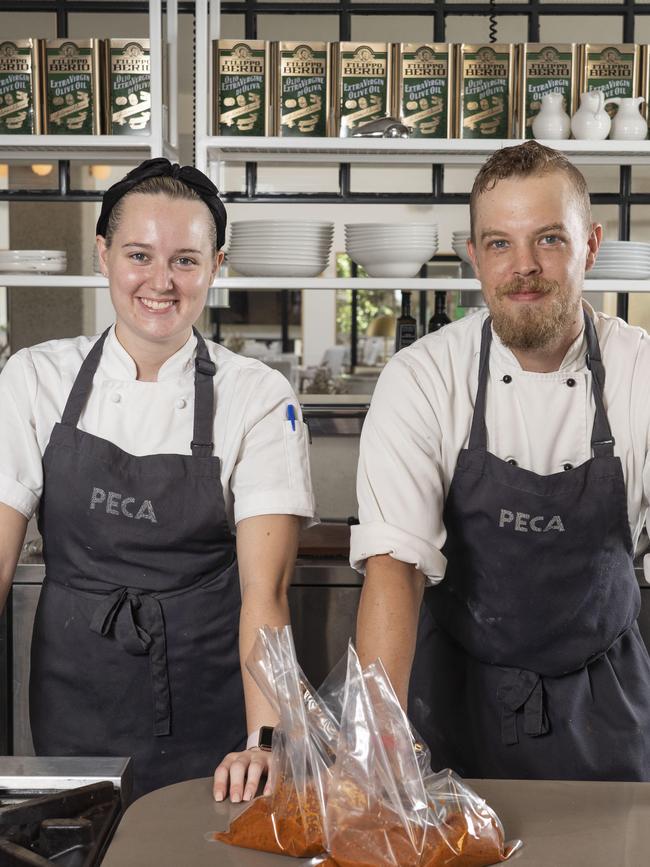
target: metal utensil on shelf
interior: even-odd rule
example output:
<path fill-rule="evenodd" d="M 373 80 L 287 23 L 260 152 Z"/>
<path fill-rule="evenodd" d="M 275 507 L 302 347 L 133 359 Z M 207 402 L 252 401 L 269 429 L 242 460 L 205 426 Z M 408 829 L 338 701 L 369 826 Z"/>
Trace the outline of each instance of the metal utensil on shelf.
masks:
<path fill-rule="evenodd" d="M 395 138 L 409 138 L 411 131 L 409 127 L 404 124 L 398 119 L 391 117 L 383 117 L 361 125 L 352 133 L 353 137 L 372 137 Z"/>

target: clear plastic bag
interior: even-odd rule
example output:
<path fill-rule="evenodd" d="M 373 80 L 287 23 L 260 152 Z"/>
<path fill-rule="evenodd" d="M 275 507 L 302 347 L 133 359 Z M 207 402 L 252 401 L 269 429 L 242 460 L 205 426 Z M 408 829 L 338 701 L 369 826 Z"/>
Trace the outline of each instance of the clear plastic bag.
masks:
<path fill-rule="evenodd" d="M 399 703 L 381 663 L 377 662 L 363 670 L 354 649 L 350 645 L 337 753 L 328 794 L 325 826 L 328 851 L 337 867 L 482 867 L 504 861 L 522 844 L 518 841 L 505 845 L 503 827 L 496 815 L 452 770 L 434 774 L 430 769 L 430 755 L 413 730 Z"/>
<path fill-rule="evenodd" d="M 324 828 L 325 800 L 338 737 L 338 723 L 326 706 L 320 701 L 298 664 L 290 628 L 277 629 L 266 627 L 259 630 L 257 641 L 247 661 L 247 667 L 265 696 L 277 712 L 279 722 L 274 734 L 270 770 L 271 794 L 254 800 L 231 824 L 227 832 L 215 835 L 215 839 L 238 846 L 300 857 L 313 857 L 325 852 Z"/>
<path fill-rule="evenodd" d="M 505 845 L 503 828 L 495 813 L 453 771 L 431 772 L 430 756 L 411 726 L 379 661 L 363 670 L 352 644 L 348 649 L 347 666 L 337 666 L 316 695 L 298 664 L 290 628 L 276 629 L 262 628 L 246 666 L 280 718 L 274 734 L 270 773 L 272 794 L 255 799 L 231 824 L 229 830 L 214 838 L 234 845 L 305 858 L 315 858 L 326 867 L 484 867 L 506 860 L 520 845 L 519 841 Z"/>

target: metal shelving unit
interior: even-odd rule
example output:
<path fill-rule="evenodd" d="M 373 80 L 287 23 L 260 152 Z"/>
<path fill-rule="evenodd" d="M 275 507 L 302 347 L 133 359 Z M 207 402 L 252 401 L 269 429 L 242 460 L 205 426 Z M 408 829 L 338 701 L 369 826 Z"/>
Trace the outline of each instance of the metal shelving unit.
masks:
<path fill-rule="evenodd" d="M 311 290 L 378 290 L 385 289 L 407 291 L 475 291 L 480 289 L 479 281 L 475 279 L 429 278 L 294 278 L 227 277 L 214 280 L 214 288 L 233 291 L 294 291 L 306 289 Z M 11 287 L 62 288 L 108 288 L 108 281 L 103 276 L 22 274 L 0 274 L 0 286 Z M 610 293 L 625 292 L 650 292 L 650 280 L 587 280 L 584 287 L 586 292 Z"/>
<path fill-rule="evenodd" d="M 59 161 L 59 188 L 40 190 L 0 190 L 0 201 L 28 200 L 33 201 L 101 201 L 102 191 L 70 190 L 70 161 L 101 161 L 105 163 L 137 163 L 150 157 L 165 156 L 174 160 L 178 159 L 178 95 L 177 80 L 178 58 L 178 0 L 165 0 L 166 21 L 163 43 L 163 0 L 148 0 L 144 3 L 98 2 L 91 0 L 17 0 L 0 0 L 0 12 L 51 12 L 57 15 L 57 38 L 68 37 L 68 15 L 75 12 L 98 13 L 103 12 L 148 13 L 151 66 L 151 133 L 143 136 L 6 135 L 0 136 L 0 161 Z M 168 57 L 169 93 L 166 120 L 164 116 L 163 101 L 162 60 L 164 43 L 169 45 Z"/>
<path fill-rule="evenodd" d="M 545 16 L 616 16 L 622 19 L 623 42 L 634 42 L 636 16 L 650 15 L 650 3 L 629 1 L 597 3 L 546 3 L 538 0 L 510 3 L 447 3 L 443 0 L 416 3 L 408 2 L 363 3 L 352 0 L 320 0 L 305 6 L 282 0 L 196 0 L 196 94 L 196 164 L 224 190 L 225 166 L 227 162 L 246 163 L 246 191 L 225 191 L 223 197 L 227 202 L 319 203 L 468 204 L 469 194 L 444 192 L 444 165 L 478 165 L 497 148 L 516 143 L 512 141 L 438 140 L 386 140 L 325 138 L 296 141 L 279 138 L 218 137 L 213 135 L 211 43 L 220 36 L 220 14 L 239 14 L 245 16 L 245 38 L 257 38 L 258 15 L 339 15 L 339 40 L 350 40 L 352 16 L 372 15 L 430 16 L 431 32 L 422 36 L 437 42 L 446 42 L 446 17 L 480 15 L 496 23 L 499 15 L 527 17 L 527 41 L 540 42 L 540 20 Z M 619 213 L 619 240 L 630 238 L 631 207 L 650 204 L 650 194 L 632 192 L 632 165 L 650 165 L 650 141 L 635 143 L 612 141 L 599 142 L 567 141 L 551 143 L 580 165 L 615 165 L 619 167 L 619 192 L 592 194 L 594 204 L 617 205 Z M 307 193 L 259 192 L 257 188 L 257 165 L 262 163 L 339 164 L 339 193 Z M 350 164 L 388 164 L 394 165 L 431 165 L 431 190 L 419 193 L 355 193 L 350 186 Z M 589 291 L 616 291 L 618 315 L 627 320 L 629 283 L 622 281 L 589 281 Z M 246 282 L 246 288 L 262 288 L 261 280 Z M 638 291 L 650 291 L 650 284 L 643 281 Z M 288 280 L 282 282 L 285 289 L 294 284 Z M 424 282 L 413 288 L 425 288 Z"/>

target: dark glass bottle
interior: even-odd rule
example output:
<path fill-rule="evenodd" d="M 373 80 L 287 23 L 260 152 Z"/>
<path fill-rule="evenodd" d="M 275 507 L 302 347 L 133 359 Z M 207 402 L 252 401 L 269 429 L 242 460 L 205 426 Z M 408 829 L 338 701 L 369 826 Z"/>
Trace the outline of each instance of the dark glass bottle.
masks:
<path fill-rule="evenodd" d="M 401 349 L 410 345 L 417 340 L 417 323 L 415 318 L 411 315 L 410 300 L 410 292 L 406 291 L 402 291 L 402 302 L 401 315 L 396 321 L 395 344 L 395 351 L 397 352 Z"/>
<path fill-rule="evenodd" d="M 435 310 L 428 323 L 428 333 L 434 332 L 438 330 L 451 322 L 446 312 L 446 303 L 447 297 L 445 291 L 435 291 Z"/>

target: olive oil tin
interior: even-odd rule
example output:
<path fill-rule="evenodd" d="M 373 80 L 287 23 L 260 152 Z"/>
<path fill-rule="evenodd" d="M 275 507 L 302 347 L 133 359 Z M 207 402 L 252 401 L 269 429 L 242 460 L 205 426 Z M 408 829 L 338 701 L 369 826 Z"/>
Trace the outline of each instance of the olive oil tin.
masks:
<path fill-rule="evenodd" d="M 510 138 L 513 128 L 515 45 L 494 43 L 489 45 L 475 45 L 461 44 L 457 51 L 458 82 L 457 115 L 457 136 L 463 139 L 476 138 L 481 139 Z"/>
<path fill-rule="evenodd" d="M 104 52 L 106 133 L 114 135 L 138 135 L 151 133 L 151 79 L 149 39 L 133 38 L 130 39 L 106 39 Z"/>
<path fill-rule="evenodd" d="M 329 77 L 330 60 L 328 42 L 292 42 L 285 41 L 272 44 L 272 59 L 274 74 L 274 134 L 283 137 L 327 137 L 329 130 L 329 110 L 330 106 Z"/>
<path fill-rule="evenodd" d="M 37 134 L 41 132 L 40 77 L 40 63 L 39 40 L 31 39 L 0 41 L 0 135 L 23 134 Z"/>
<path fill-rule="evenodd" d="M 605 45 L 585 44 L 581 46 L 581 67 L 580 92 L 599 90 L 603 92 L 606 101 L 614 97 L 636 97 L 639 85 L 640 57 L 640 45 L 629 44 Z M 612 117 L 616 112 L 617 107 L 613 104 L 605 107 Z"/>
<path fill-rule="evenodd" d="M 101 133 L 100 90 L 100 41 L 96 39 L 73 40 L 65 39 L 44 41 L 42 66 L 43 82 L 44 133 L 61 135 L 82 134 L 95 135 Z"/>
<path fill-rule="evenodd" d="M 520 138 L 533 138 L 532 121 L 541 108 L 542 98 L 547 93 L 558 92 L 563 95 L 564 110 L 571 117 L 577 109 L 577 93 L 579 77 L 578 58 L 578 46 L 574 44 L 556 44 L 526 43 L 519 46 L 517 83 L 518 89 L 517 133 Z"/>
<path fill-rule="evenodd" d="M 215 99 L 214 113 L 215 121 L 215 134 L 231 136 L 264 136 L 269 134 L 271 117 L 270 94 L 270 43 L 263 40 L 224 40 L 214 41 Z"/>
<path fill-rule="evenodd" d="M 393 114 L 409 127 L 413 138 L 449 138 L 453 137 L 454 73 L 454 46 L 449 44 L 417 43 L 399 43 L 394 45 L 393 69 L 394 73 L 394 99 Z"/>
<path fill-rule="evenodd" d="M 341 42 L 332 44 L 332 64 L 335 82 L 333 89 L 333 132 L 343 137 L 351 136 L 361 125 L 388 115 L 391 109 L 391 51 L 388 43 Z"/>

